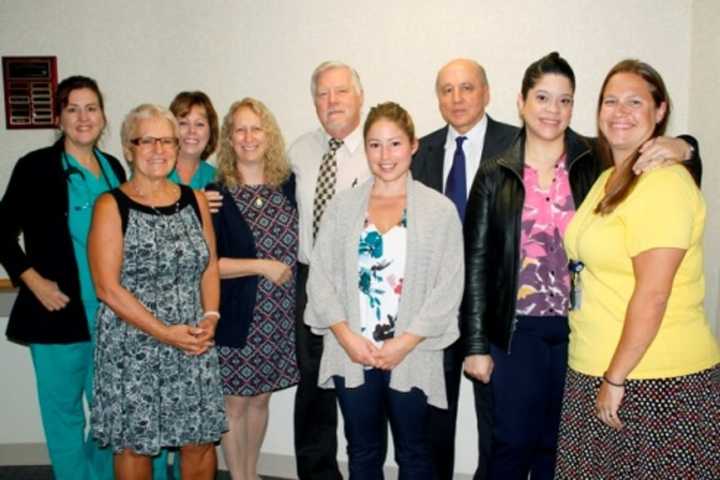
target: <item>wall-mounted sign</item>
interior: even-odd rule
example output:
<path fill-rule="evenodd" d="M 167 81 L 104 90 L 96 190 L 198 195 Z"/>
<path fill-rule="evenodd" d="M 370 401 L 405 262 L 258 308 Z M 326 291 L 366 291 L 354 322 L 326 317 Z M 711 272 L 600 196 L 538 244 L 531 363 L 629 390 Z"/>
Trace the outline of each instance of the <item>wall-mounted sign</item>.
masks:
<path fill-rule="evenodd" d="M 57 68 L 56 57 L 3 57 L 2 61 L 5 107 L 6 127 L 12 129 L 54 128 L 53 100 L 57 86 Z"/>

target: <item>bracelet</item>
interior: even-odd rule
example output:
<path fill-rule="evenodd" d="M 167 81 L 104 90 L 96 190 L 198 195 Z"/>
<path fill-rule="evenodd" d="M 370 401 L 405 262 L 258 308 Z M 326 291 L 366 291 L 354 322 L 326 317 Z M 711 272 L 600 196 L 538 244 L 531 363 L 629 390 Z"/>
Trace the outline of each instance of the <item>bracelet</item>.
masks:
<path fill-rule="evenodd" d="M 203 318 L 210 316 L 212 316 L 216 318 L 216 319 L 220 319 L 221 314 L 217 311 L 207 311 L 203 312 Z"/>
<path fill-rule="evenodd" d="M 621 383 L 616 383 L 608 379 L 607 374 L 607 372 L 605 372 L 602 377 L 602 380 L 606 383 L 612 386 L 616 387 L 623 388 L 626 386 L 626 382 L 624 381 Z"/>

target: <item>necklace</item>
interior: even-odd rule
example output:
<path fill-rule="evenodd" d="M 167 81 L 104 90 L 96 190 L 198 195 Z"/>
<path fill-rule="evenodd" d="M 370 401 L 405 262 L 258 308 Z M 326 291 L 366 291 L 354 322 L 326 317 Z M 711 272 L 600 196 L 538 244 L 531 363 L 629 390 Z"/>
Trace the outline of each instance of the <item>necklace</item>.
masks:
<path fill-rule="evenodd" d="M 146 206 L 150 208 L 156 215 L 163 216 L 162 212 L 158 208 L 158 207 L 150 202 L 149 195 L 141 190 L 139 188 L 133 181 L 127 182 L 136 195 L 141 198 L 145 199 L 149 202 Z M 179 212 L 179 204 L 180 202 L 178 197 L 178 200 L 174 202 L 175 209 L 175 213 Z"/>
<path fill-rule="evenodd" d="M 263 184 L 258 184 L 256 185 L 246 185 L 247 190 L 250 195 L 252 195 L 250 202 L 253 205 L 257 208 L 262 208 L 266 201 L 263 197 Z"/>

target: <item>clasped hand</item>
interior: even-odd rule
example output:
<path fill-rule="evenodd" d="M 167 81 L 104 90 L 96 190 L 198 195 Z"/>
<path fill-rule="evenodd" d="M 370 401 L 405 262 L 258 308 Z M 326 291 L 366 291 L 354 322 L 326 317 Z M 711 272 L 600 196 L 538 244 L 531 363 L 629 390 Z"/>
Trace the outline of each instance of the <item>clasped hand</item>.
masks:
<path fill-rule="evenodd" d="M 354 332 L 350 332 L 339 340 L 342 346 L 352 361 L 361 365 L 386 370 L 391 370 L 397 366 L 413 348 L 410 341 L 403 335 L 393 338 L 384 341 L 382 347 L 377 347 L 373 342 L 359 334 Z"/>
<path fill-rule="evenodd" d="M 214 345 L 214 336 L 216 324 L 216 320 L 205 317 L 198 322 L 197 326 L 185 325 L 173 325 L 167 327 L 165 338 L 161 339 L 163 342 L 182 350 L 189 355 L 201 355 Z"/>

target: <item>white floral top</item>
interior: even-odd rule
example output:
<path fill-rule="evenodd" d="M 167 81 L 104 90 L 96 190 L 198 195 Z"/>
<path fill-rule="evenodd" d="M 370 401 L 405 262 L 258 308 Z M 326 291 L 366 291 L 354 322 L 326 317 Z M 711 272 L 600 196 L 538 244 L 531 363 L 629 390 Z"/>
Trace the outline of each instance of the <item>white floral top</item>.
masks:
<path fill-rule="evenodd" d="M 358 252 L 359 280 L 358 284 L 362 335 L 369 339 L 379 346 L 387 339 L 393 338 L 405 272 L 407 219 L 405 211 L 399 224 L 382 234 L 366 218 L 365 227 L 361 233 Z"/>

